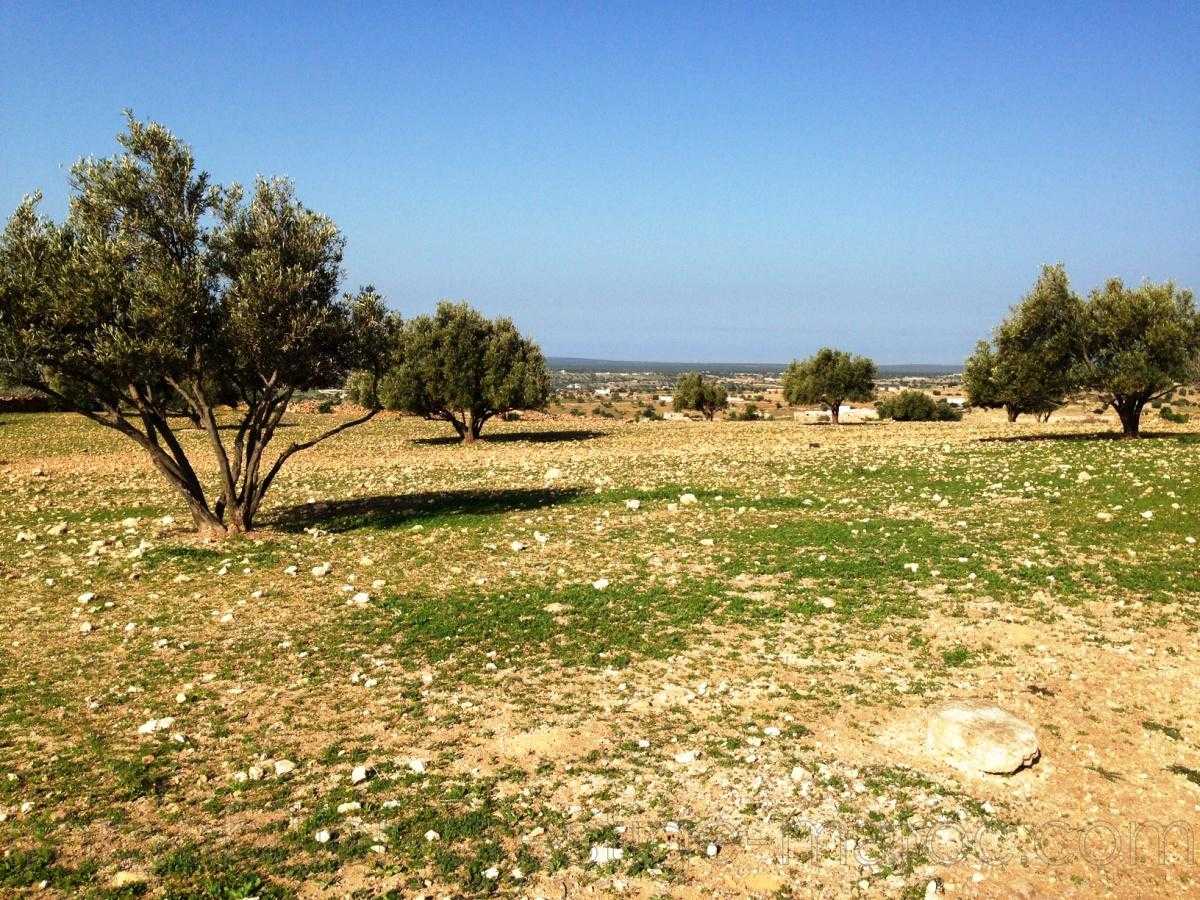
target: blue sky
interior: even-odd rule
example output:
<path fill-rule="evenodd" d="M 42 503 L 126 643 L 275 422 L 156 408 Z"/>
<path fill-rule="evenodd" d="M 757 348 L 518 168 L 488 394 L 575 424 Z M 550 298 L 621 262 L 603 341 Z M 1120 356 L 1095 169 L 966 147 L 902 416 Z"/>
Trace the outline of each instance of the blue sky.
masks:
<path fill-rule="evenodd" d="M 1034 280 L 1041 262 L 1062 260 L 1080 290 L 1111 276 L 1165 279 L 1200 288 L 1200 3 L 840 3 L 518 4 L 221 3 L 69 4 L 7 0 L 0 4 L 0 205 L 6 215 L 26 191 L 42 188 L 53 215 L 65 210 L 67 165 L 79 155 L 111 153 L 123 106 L 164 122 L 194 146 L 200 163 L 222 182 L 286 173 L 309 205 L 333 216 L 347 236 L 347 287 L 371 281 L 406 315 L 426 311 L 441 297 L 466 298 L 487 312 L 509 314 L 551 354 L 684 361 L 784 361 L 830 343 L 892 362 L 957 362 Z"/>

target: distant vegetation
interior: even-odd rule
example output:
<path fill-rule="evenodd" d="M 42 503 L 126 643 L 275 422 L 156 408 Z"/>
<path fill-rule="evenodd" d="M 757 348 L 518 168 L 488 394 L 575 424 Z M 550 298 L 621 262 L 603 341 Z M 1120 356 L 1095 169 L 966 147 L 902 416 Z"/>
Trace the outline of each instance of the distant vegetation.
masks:
<path fill-rule="evenodd" d="M 943 399 L 936 400 L 925 392 L 913 390 L 904 390 L 879 402 L 876 407 L 881 418 L 899 421 L 959 421 L 962 417 L 962 412 Z"/>
<path fill-rule="evenodd" d="M 783 390 L 785 398 L 791 404 L 821 404 L 829 410 L 831 421 L 836 425 L 839 421 L 839 408 L 847 401 L 868 401 L 873 399 L 877 370 L 873 360 L 825 347 L 806 361 L 793 361 L 783 376 Z"/>
<path fill-rule="evenodd" d="M 697 371 L 682 377 L 676 385 L 673 397 L 673 409 L 678 412 L 693 410 L 698 411 L 707 419 L 712 420 L 716 412 L 729 406 L 726 389 L 721 385 L 705 378 Z"/>

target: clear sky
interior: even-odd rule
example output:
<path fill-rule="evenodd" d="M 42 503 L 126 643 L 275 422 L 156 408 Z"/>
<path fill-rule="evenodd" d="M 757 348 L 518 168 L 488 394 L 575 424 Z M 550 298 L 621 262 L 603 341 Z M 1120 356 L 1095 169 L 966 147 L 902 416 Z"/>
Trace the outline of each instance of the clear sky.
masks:
<path fill-rule="evenodd" d="M 249 181 L 258 173 L 291 175 L 304 202 L 334 217 L 347 236 L 347 287 L 373 281 L 406 315 L 429 310 L 439 298 L 466 298 L 487 312 L 509 314 L 552 355 L 687 361 L 784 361 L 828 343 L 872 355 L 881 362 L 957 362 L 1032 283 L 1042 261 L 1064 261 L 1077 288 L 1088 290 L 1107 276 L 1169 278 L 1200 291 L 1200 3 L 782 3 L 430 4 L 185 2 L 62 4 L 0 0 L 0 206 L 6 216 L 26 191 L 42 188 L 53 215 L 65 210 L 67 164 L 80 155 L 113 153 L 123 106 L 165 123 L 192 144 L 202 165 L 220 181 Z"/>

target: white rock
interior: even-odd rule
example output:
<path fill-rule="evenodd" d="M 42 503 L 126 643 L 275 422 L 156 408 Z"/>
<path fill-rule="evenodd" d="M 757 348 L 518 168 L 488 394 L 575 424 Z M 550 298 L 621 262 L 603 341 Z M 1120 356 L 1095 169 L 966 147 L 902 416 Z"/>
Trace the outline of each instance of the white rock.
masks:
<path fill-rule="evenodd" d="M 640 509 L 640 500 L 635 498 L 625 500 L 625 505 L 628 510 L 635 511 Z"/>
<path fill-rule="evenodd" d="M 436 841 L 440 839 L 440 834 L 434 830 L 430 830 L 425 833 L 424 837 L 427 842 L 432 842 Z"/>
<path fill-rule="evenodd" d="M 597 865 L 603 865 L 623 859 L 623 849 L 618 847 L 612 847 L 600 845 L 596 845 L 591 848 L 590 852 L 589 861 Z"/>
<path fill-rule="evenodd" d="M 510 546 L 513 552 L 519 552 L 526 549 L 527 545 L 525 543 L 518 540 L 512 541 Z"/>
<path fill-rule="evenodd" d="M 407 763 L 409 770 L 420 775 L 426 772 L 426 761 L 419 758 L 410 758 Z"/>
<path fill-rule="evenodd" d="M 690 764 L 695 762 L 700 754 L 695 750 L 688 750 L 677 753 L 674 757 L 675 762 L 681 764 Z"/>
<path fill-rule="evenodd" d="M 563 474 L 559 468 L 555 467 L 549 467 L 544 474 L 544 481 L 551 482 L 560 479 Z"/>
<path fill-rule="evenodd" d="M 356 785 L 365 782 L 371 778 L 373 774 L 372 770 L 365 766 L 356 766 L 352 771 L 350 780 L 352 785 Z"/>
<path fill-rule="evenodd" d="M 81 634 L 85 635 L 90 634 L 93 630 L 93 626 L 90 622 L 84 621 L 79 626 L 79 630 Z"/>
<path fill-rule="evenodd" d="M 273 768 L 277 777 L 286 776 L 295 770 L 296 765 L 293 761 L 286 759 L 275 760 Z"/>
<path fill-rule="evenodd" d="M 717 856 L 719 852 L 719 846 L 714 843 L 709 843 L 706 849 L 707 856 L 711 858 Z"/>
<path fill-rule="evenodd" d="M 592 582 L 593 588 L 599 591 L 605 590 L 609 586 L 610 582 L 607 578 L 599 578 Z"/>
<path fill-rule="evenodd" d="M 361 804 L 357 801 L 350 801 L 339 804 L 336 809 L 338 814 L 344 814 L 361 810 Z"/>
<path fill-rule="evenodd" d="M 685 493 L 680 495 L 678 502 L 680 506 L 684 506 L 696 504 L 699 502 L 695 494 L 691 493 Z"/>
<path fill-rule="evenodd" d="M 1037 735 L 1032 726 L 999 707 L 971 701 L 958 701 L 945 704 L 934 710 L 929 721 L 926 738 L 926 750 L 957 767 L 973 771 L 997 774 L 1011 774 L 1034 763 L 1039 755 Z"/>
<path fill-rule="evenodd" d="M 499 870 L 496 866 L 491 866 L 483 873 L 486 879 L 493 880 L 499 877 Z"/>
<path fill-rule="evenodd" d="M 83 592 L 78 596 L 77 601 L 80 604 L 86 604 L 91 602 L 96 598 L 94 592 Z"/>
<path fill-rule="evenodd" d="M 317 831 L 314 835 L 314 840 L 319 844 L 327 844 L 332 838 L 331 831 L 324 829 Z"/>

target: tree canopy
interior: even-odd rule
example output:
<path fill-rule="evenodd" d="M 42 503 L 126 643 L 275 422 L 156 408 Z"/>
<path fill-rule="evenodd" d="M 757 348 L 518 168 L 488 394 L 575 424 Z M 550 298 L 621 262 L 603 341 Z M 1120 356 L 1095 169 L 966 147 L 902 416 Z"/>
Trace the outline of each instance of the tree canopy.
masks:
<path fill-rule="evenodd" d="M 680 412 L 692 410 L 700 412 L 707 420 L 712 420 L 716 412 L 728 407 L 728 396 L 724 386 L 713 380 L 706 380 L 700 372 L 691 372 L 682 376 L 674 387 L 672 398 L 672 406 L 675 411 Z"/>
<path fill-rule="evenodd" d="M 1078 354 L 1081 301 L 1071 290 L 1065 268 L 1060 264 L 1044 266 L 1033 288 L 996 329 L 992 345 L 981 342 L 965 366 L 963 379 L 968 401 L 972 406 L 987 408 L 1004 407 L 1011 422 L 1022 414 L 1033 414 L 1043 420 L 1064 403 L 1066 396 L 1073 388 L 1072 369 Z"/>
<path fill-rule="evenodd" d="M 1079 385 L 1099 393 L 1102 401 L 1113 406 L 1128 437 L 1139 434 L 1141 414 L 1146 404 L 1168 394 L 1175 386 L 1200 379 L 1200 319 L 1192 292 L 1177 288 L 1172 282 L 1158 283 L 1146 282 L 1137 288 L 1129 288 L 1116 277 L 1090 294 L 1081 311 L 1080 348 L 1073 376 Z"/>
<path fill-rule="evenodd" d="M 451 423 L 460 439 L 472 443 L 490 418 L 514 409 L 543 409 L 549 397 L 549 380 L 543 355 L 537 344 L 521 335 L 509 318 L 487 319 L 466 303 L 441 302 L 433 315 L 418 316 L 406 322 L 402 328 L 396 365 L 389 370 L 379 385 L 379 399 L 385 407 Z"/>
<path fill-rule="evenodd" d="M 830 410 L 831 420 L 835 425 L 839 420 L 839 408 L 846 401 L 868 401 L 873 399 L 877 372 L 875 364 L 871 359 L 826 347 L 805 361 L 793 361 L 783 375 L 783 394 L 789 405 L 821 404 Z"/>
<path fill-rule="evenodd" d="M 1075 390 L 1091 390 L 1118 413 L 1125 436 L 1137 436 L 1145 404 L 1165 396 L 1178 385 L 1200 378 L 1200 318 L 1191 292 L 1177 288 L 1172 282 L 1146 282 L 1135 289 L 1114 278 L 1082 300 L 1071 291 L 1063 265 L 1044 266 L 1035 287 L 997 328 L 992 343 L 980 342 L 964 369 L 963 380 L 969 403 L 977 407 L 1006 407 L 1011 421 L 1024 412 L 1044 417 L 1064 402 L 1066 395 Z"/>
<path fill-rule="evenodd" d="M 36 390 L 135 441 L 183 497 L 198 528 L 210 534 L 249 530 L 267 490 L 288 457 L 373 416 L 374 408 L 309 440 L 292 443 L 268 464 L 263 455 L 296 392 L 340 384 L 351 367 L 378 373 L 390 352 L 395 323 L 374 289 L 339 296 L 344 239 L 332 221 L 299 203 L 288 180 L 259 178 L 248 200 L 240 186 L 220 187 L 196 167 L 191 149 L 161 124 L 138 121 L 127 113 L 127 130 L 117 138 L 123 151 L 109 158 L 84 158 L 71 169 L 72 196 L 66 220 L 59 224 L 38 213 L 39 194 L 30 195 L 16 210 L 0 238 L 0 377 Z M 206 433 L 220 476 L 212 501 L 176 433 L 179 412 Z M 238 406 L 228 437 L 216 414 L 220 405 Z"/>

